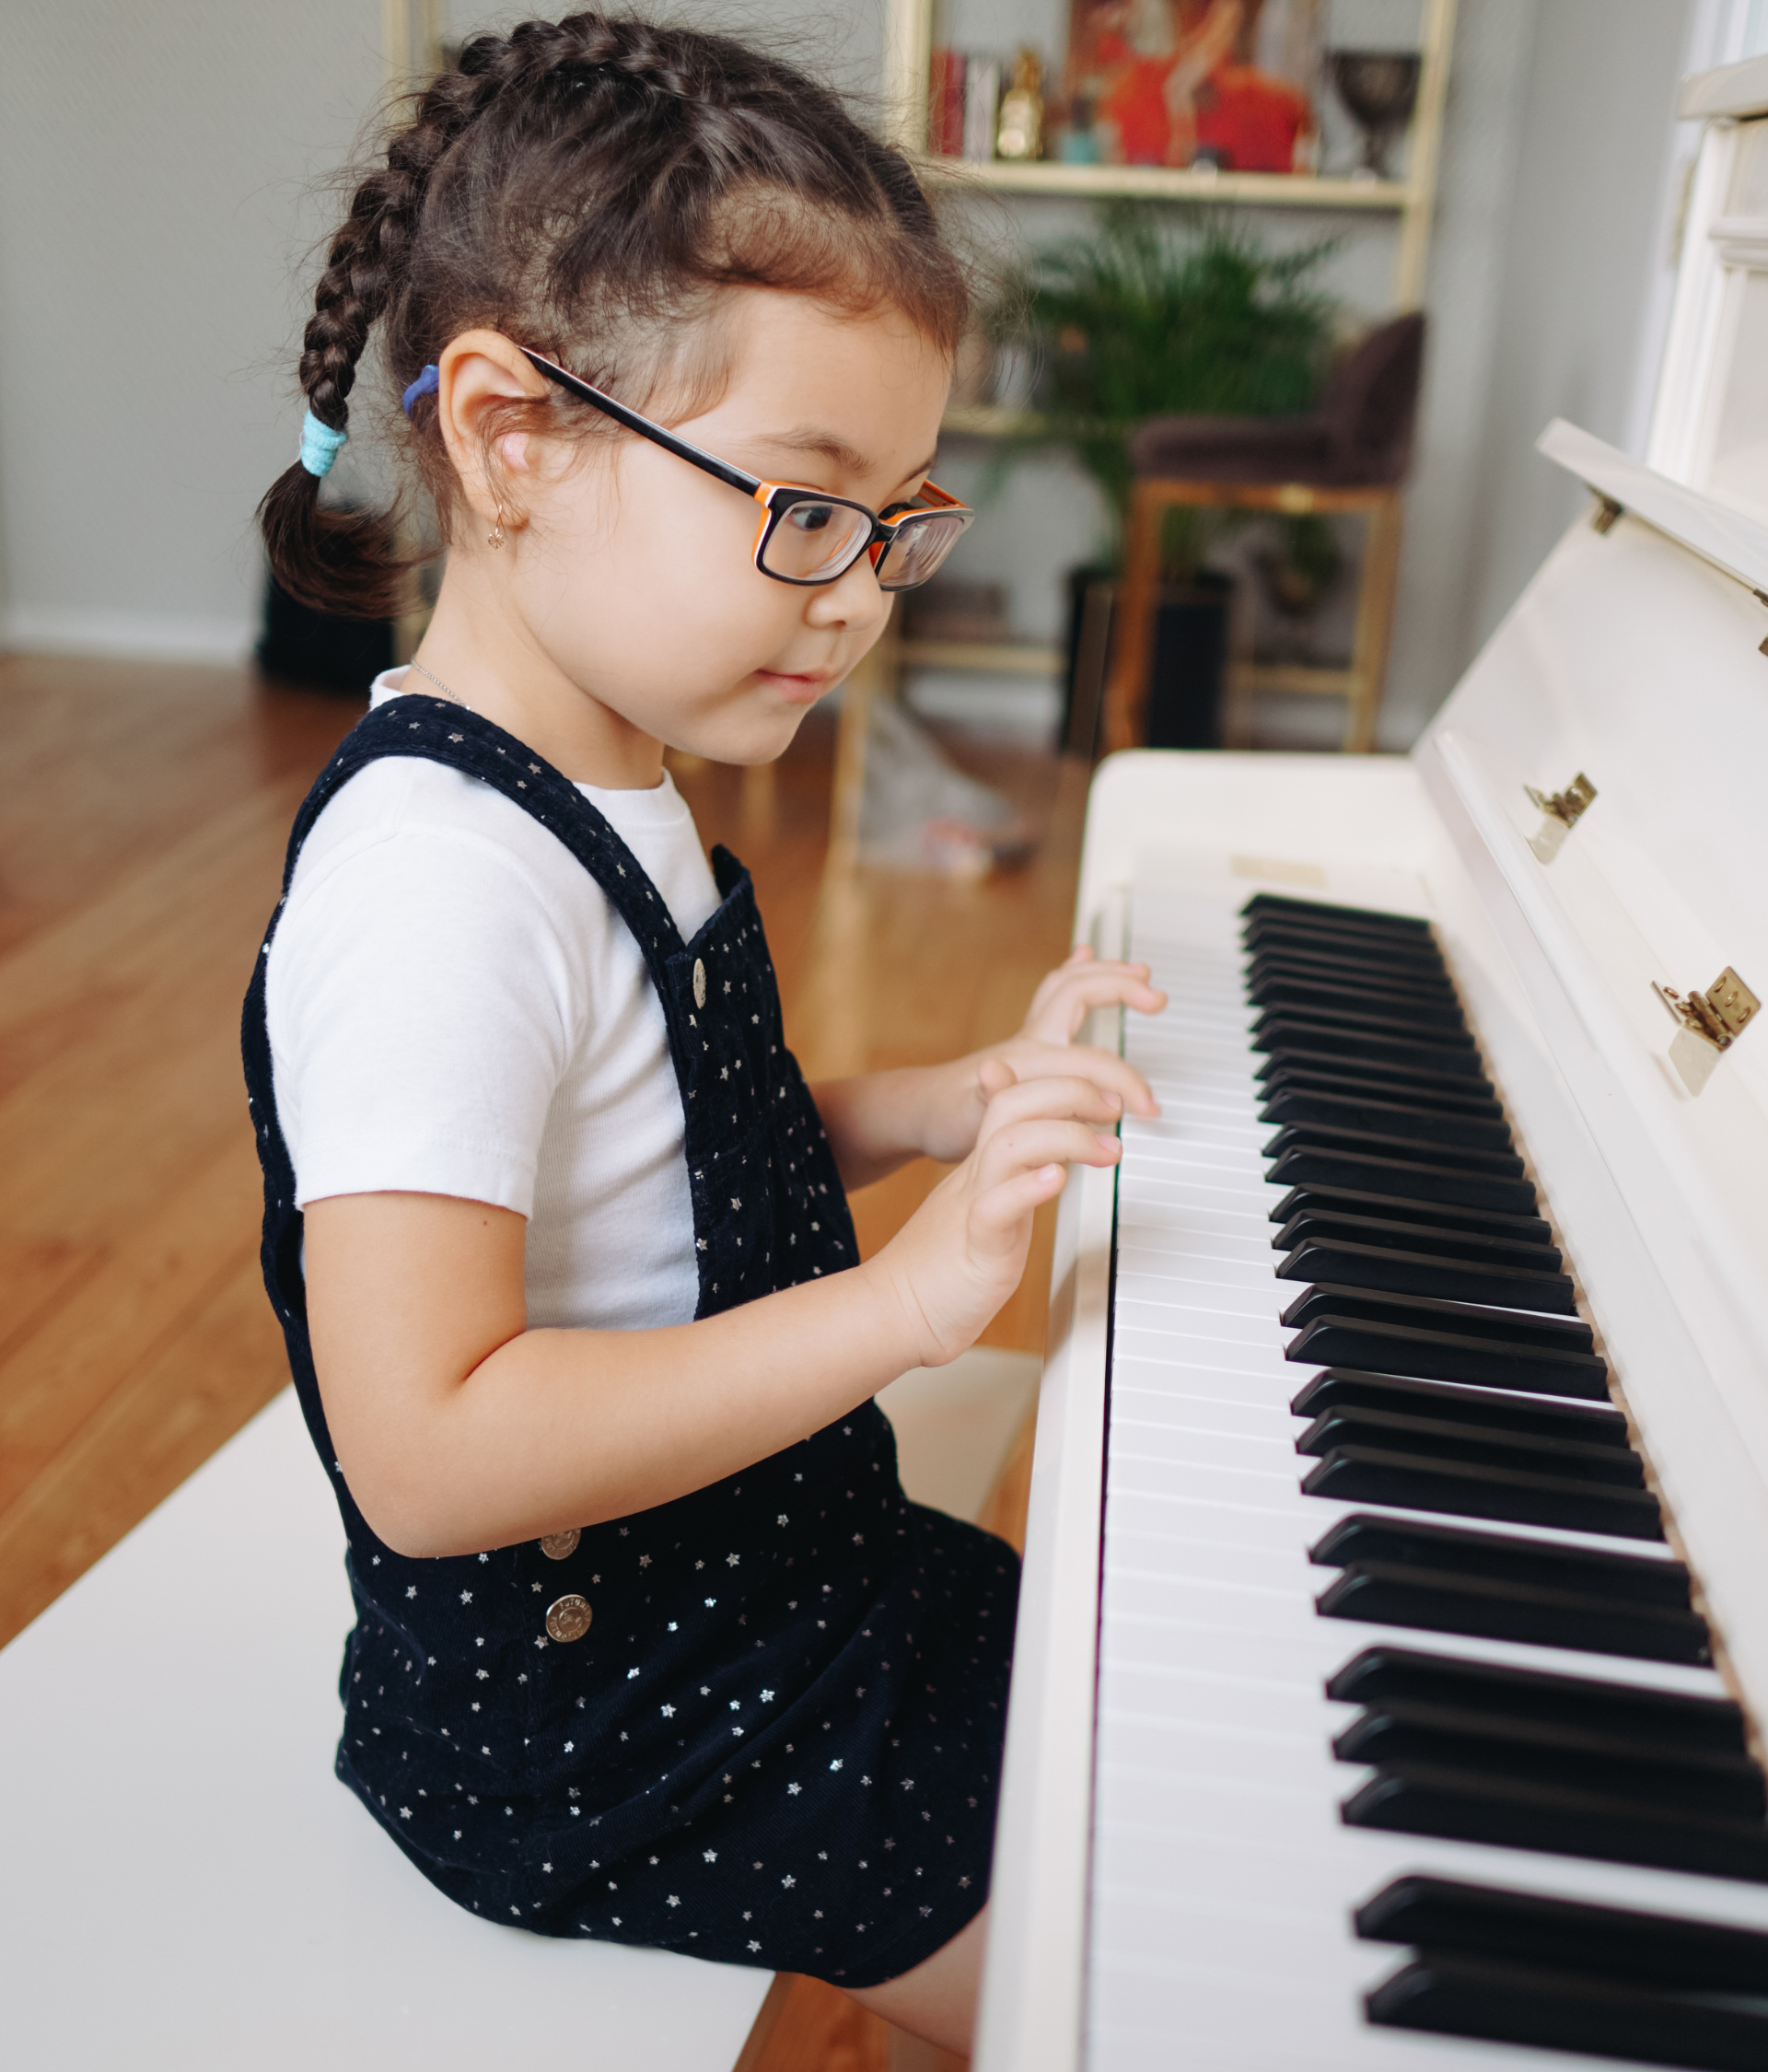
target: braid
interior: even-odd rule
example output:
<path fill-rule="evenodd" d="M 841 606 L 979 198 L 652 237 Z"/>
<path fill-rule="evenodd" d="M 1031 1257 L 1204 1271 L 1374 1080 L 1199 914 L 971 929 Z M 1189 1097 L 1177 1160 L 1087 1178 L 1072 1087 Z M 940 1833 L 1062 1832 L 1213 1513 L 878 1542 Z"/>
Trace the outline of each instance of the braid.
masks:
<path fill-rule="evenodd" d="M 600 379 L 653 380 L 689 351 L 708 297 L 735 285 L 785 287 L 858 309 L 892 302 L 949 351 L 968 304 L 965 282 L 906 159 L 862 131 L 833 94 L 786 64 L 711 34 L 587 13 L 473 37 L 452 69 L 430 81 L 359 184 L 329 250 L 302 340 L 298 383 L 315 419 L 343 434 L 358 368 L 377 325 L 401 390 L 464 331 L 483 325 L 557 352 L 588 353 Z M 391 518 L 320 506 L 317 478 L 297 463 L 274 483 L 259 512 L 273 570 L 286 590 L 308 602 L 377 616 L 400 608 L 413 565 L 398 556 Z M 411 425 L 413 452 L 446 536 L 457 488 L 432 408 Z M 548 399 L 505 409 L 506 425 L 605 437 Z"/>

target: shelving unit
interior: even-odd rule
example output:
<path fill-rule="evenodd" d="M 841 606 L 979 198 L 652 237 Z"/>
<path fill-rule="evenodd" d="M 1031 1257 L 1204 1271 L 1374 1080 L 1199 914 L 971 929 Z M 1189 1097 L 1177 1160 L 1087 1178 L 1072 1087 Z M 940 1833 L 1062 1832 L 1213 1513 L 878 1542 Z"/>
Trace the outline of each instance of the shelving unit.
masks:
<path fill-rule="evenodd" d="M 956 192 L 967 188 L 1002 196 L 1056 196 L 1093 202 L 1116 197 L 1391 216 L 1395 228 L 1391 308 L 1396 313 L 1418 307 L 1422 299 L 1435 204 L 1456 0 L 1421 0 L 1421 71 L 1403 179 L 1392 180 L 1131 166 L 1078 165 L 1057 161 L 973 162 L 925 156 L 928 86 L 936 0 L 888 0 L 883 86 L 888 134 L 913 157 L 927 184 Z M 1042 673 L 1063 666 L 1055 651 L 1034 644 L 888 641 L 845 700 L 843 735 L 863 727 L 869 696 L 896 691 L 903 669 L 920 666 L 1003 673 Z M 1229 695 L 1256 689 L 1346 696 L 1355 673 L 1343 669 L 1258 663 L 1243 653 L 1230 661 Z M 983 439 L 1036 434 L 1036 413 L 995 406 L 954 406 L 944 420 L 946 432 Z M 1274 508 L 1294 511 L 1325 508 L 1327 502 L 1300 488 L 1273 493 Z M 863 745 L 849 743 L 846 765 L 856 776 L 863 764 Z M 1370 544 L 1372 551 L 1398 553 L 1398 538 Z"/>

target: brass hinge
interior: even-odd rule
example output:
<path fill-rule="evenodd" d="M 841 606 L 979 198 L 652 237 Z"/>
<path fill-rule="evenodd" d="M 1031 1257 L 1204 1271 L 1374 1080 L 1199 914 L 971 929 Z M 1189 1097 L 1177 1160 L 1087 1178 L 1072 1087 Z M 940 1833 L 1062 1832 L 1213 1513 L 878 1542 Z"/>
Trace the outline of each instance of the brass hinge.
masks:
<path fill-rule="evenodd" d="M 1697 1095 L 1705 1085 L 1723 1053 L 1730 1047 L 1761 1009 L 1762 1001 L 1728 965 L 1704 994 L 1694 990 L 1684 995 L 1654 981 L 1654 991 L 1679 1027 L 1671 1044 L 1670 1056 L 1690 1092 Z"/>
<path fill-rule="evenodd" d="M 1568 828 L 1574 825 L 1598 796 L 1595 788 L 1587 775 L 1579 772 L 1564 790 L 1552 795 L 1544 795 L 1533 786 L 1524 786 L 1528 797 L 1540 810 L 1560 821 Z"/>
<path fill-rule="evenodd" d="M 1592 490 L 1598 500 L 1598 506 L 1591 518 L 1593 529 L 1600 535 L 1606 535 L 1623 514 L 1624 507 L 1618 500 L 1601 492 Z"/>
<path fill-rule="evenodd" d="M 1543 864 L 1553 860 L 1570 831 L 1599 795 L 1588 776 L 1580 772 L 1564 790 L 1548 796 L 1533 786 L 1524 786 L 1527 796 L 1544 816 L 1541 827 L 1530 844 Z"/>

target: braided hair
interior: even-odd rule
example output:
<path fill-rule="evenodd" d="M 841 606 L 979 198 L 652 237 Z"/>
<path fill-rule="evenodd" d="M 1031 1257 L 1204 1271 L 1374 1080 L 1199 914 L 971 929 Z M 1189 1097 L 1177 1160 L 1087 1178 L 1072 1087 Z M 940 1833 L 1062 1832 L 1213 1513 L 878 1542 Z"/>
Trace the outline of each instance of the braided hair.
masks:
<path fill-rule="evenodd" d="M 836 95 L 788 64 L 710 33 L 587 13 L 477 37 L 420 94 L 360 184 L 330 248 L 304 337 L 298 379 L 313 418 L 341 435 L 360 362 L 377 324 L 395 390 L 403 389 L 463 331 L 485 326 L 569 364 L 641 409 L 661 382 L 715 382 L 716 326 L 706 322 L 721 290 L 748 285 L 796 291 L 854 313 L 894 307 L 947 354 L 954 351 L 969 308 L 968 281 L 905 157 L 862 129 Z M 320 505 L 318 478 L 297 462 L 271 486 L 258 514 L 273 572 L 291 595 L 328 609 L 377 617 L 398 611 L 412 562 L 401 559 L 389 517 Z M 485 429 L 487 444 L 518 427 L 576 438 L 615 436 L 606 421 L 548 398 L 501 404 Z M 414 405 L 408 437 L 446 541 L 456 487 L 432 399 Z"/>

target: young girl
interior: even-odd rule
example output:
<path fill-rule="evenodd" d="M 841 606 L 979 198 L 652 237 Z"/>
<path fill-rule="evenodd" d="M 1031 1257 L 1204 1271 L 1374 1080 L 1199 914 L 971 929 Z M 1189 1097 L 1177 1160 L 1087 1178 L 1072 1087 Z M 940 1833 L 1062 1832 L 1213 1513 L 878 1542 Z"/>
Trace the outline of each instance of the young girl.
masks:
<path fill-rule="evenodd" d="M 332 247 L 299 370 L 309 409 L 300 459 L 264 500 L 273 566 L 297 596 L 385 611 L 398 578 L 380 527 L 318 503 L 360 359 L 377 324 L 450 553 L 436 615 L 410 669 L 391 672 L 297 819 L 283 900 L 246 1007 L 247 1072 L 266 1179 L 265 1268 L 308 1425 L 343 1508 L 358 1621 L 345 1649 L 339 1773 L 426 1878 L 487 1919 L 823 1976 L 936 2043 L 967 2048 L 981 1952 L 1018 1574 L 999 1540 L 904 1501 L 878 1388 L 968 1347 L 1020 1277 L 1033 1214 L 1075 1162 L 1111 1164 L 1121 1108 L 1153 1112 L 1146 1087 L 1118 1060 L 1069 1043 L 1091 1006 L 1159 1007 L 1142 970 L 1075 958 L 1042 984 L 1019 1036 L 957 1064 L 806 1088 L 789 1052 L 749 877 L 726 851 L 707 859 L 661 762 L 666 745 L 741 764 L 773 758 L 881 631 L 892 591 L 926 578 L 969 517 L 927 481 L 966 285 L 907 166 L 797 71 L 711 36 L 587 15 L 474 40 L 392 137 Z M 878 1256 L 860 1263 L 843 1193 L 924 1152 L 956 1167 Z"/>

